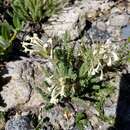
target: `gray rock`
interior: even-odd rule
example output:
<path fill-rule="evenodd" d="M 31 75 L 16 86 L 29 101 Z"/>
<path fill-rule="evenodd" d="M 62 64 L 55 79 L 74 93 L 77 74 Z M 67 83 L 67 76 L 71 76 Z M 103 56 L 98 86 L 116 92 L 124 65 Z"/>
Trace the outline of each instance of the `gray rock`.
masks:
<path fill-rule="evenodd" d="M 111 9 L 111 14 L 118 13 L 122 13 L 121 9 L 117 8 L 119 7 L 115 7 Z"/>
<path fill-rule="evenodd" d="M 100 123 L 98 130 L 109 130 L 107 129 L 111 126 L 110 125 L 106 123 L 102 123 L 101 125 Z"/>
<path fill-rule="evenodd" d="M 59 14 L 61 15 L 55 16 L 49 19 L 49 23 L 51 24 L 44 24 L 42 27 L 48 35 L 52 37 L 56 36 L 62 38 L 66 31 L 70 34 L 71 38 L 71 40 L 77 38 L 82 30 L 84 29 L 85 25 L 86 18 L 85 17 L 85 13 L 81 13 L 83 12 L 80 8 L 76 7 L 71 7 L 61 12 L 63 13 Z"/>
<path fill-rule="evenodd" d="M 70 40 L 73 40 L 79 37 L 81 33 L 85 28 L 87 26 L 86 23 L 87 18 L 96 17 L 99 10 L 100 8 L 103 12 L 104 10 L 104 9 L 109 10 L 112 5 L 113 4 L 108 2 L 104 4 L 104 1 L 100 1 L 94 0 L 92 1 L 88 0 L 84 0 L 78 3 L 78 4 L 68 8 L 64 8 L 61 12 L 61 13 L 50 18 L 48 23 L 42 25 L 43 30 L 50 36 L 52 37 L 56 36 L 60 38 L 62 38 L 64 33 L 67 32 L 68 32 L 70 36 Z M 108 8 L 106 9 L 107 8 L 103 8 L 107 6 L 105 5 L 108 5 Z"/>
<path fill-rule="evenodd" d="M 121 35 L 123 39 L 128 39 L 130 36 L 130 25 L 129 23 L 126 27 L 122 28 Z"/>
<path fill-rule="evenodd" d="M 120 41 L 121 39 L 121 28 L 119 27 L 112 26 L 108 26 L 107 31 L 110 35 L 111 39 L 113 39 L 113 41 L 117 40 L 115 41 Z"/>
<path fill-rule="evenodd" d="M 54 107 L 50 109 L 46 112 L 42 113 L 42 117 L 44 118 L 48 117 L 49 119 L 49 121 L 54 128 L 59 129 L 68 130 L 72 130 L 74 126 L 75 122 L 75 113 L 73 109 L 69 106 L 63 107 L 59 105 L 55 105 Z"/>
<path fill-rule="evenodd" d="M 17 117 L 13 118 L 7 121 L 5 128 L 5 130 L 35 130 L 31 128 L 33 127 L 31 127 L 29 119 L 26 117 Z"/>
<path fill-rule="evenodd" d="M 110 38 L 110 34 L 106 31 L 99 30 L 96 26 L 92 26 L 87 32 L 91 39 L 92 40 L 94 41 L 92 42 L 100 42 L 104 43 Z"/>
<path fill-rule="evenodd" d="M 98 29 L 102 31 L 105 31 L 106 29 L 106 24 L 104 22 L 100 21 L 96 23 L 97 30 Z"/>
<path fill-rule="evenodd" d="M 29 100 L 34 98 L 31 98 L 32 94 L 35 95 L 35 99 L 37 98 L 36 94 L 32 93 L 34 87 L 39 87 L 43 80 L 43 72 L 41 68 L 40 70 L 40 63 L 39 63 L 35 61 L 31 61 L 31 59 L 25 58 L 23 58 L 23 59 L 15 61 L 13 61 L 6 63 L 6 67 L 8 72 L 6 72 L 8 73 L 3 75 L 4 78 L 9 77 L 11 77 L 10 81 L 6 84 L 3 87 L 3 89 L 0 94 L 1 94 L 2 97 L 7 106 L 6 105 L 6 109 L 13 108 L 11 107 L 16 107 L 18 105 L 23 105 L 29 101 Z M 39 96 L 38 95 L 38 100 L 34 100 L 39 104 L 40 104 L 38 101 L 42 102 L 41 101 Z M 31 104 L 35 104 L 36 106 L 36 103 L 31 102 Z M 42 97 L 41 98 L 42 100 Z"/>
<path fill-rule="evenodd" d="M 116 115 L 116 109 L 117 105 L 115 104 L 110 105 L 112 106 L 105 106 L 104 109 L 104 114 L 108 117 L 115 117 Z"/>
<path fill-rule="evenodd" d="M 109 19 L 110 25 L 113 26 L 117 26 L 122 27 L 128 24 L 129 16 L 126 14 L 112 14 Z"/>
<path fill-rule="evenodd" d="M 127 8 L 127 12 L 130 16 L 130 3 L 129 2 Z"/>

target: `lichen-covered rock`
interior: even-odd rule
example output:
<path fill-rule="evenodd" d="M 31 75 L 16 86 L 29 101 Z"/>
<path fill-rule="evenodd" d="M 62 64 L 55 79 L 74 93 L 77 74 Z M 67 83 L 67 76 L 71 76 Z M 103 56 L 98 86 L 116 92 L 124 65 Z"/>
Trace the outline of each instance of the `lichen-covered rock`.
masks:
<path fill-rule="evenodd" d="M 71 40 L 73 40 L 78 37 L 79 37 L 80 32 L 84 29 L 85 25 L 86 18 L 82 15 L 86 15 L 85 14 L 81 14 L 81 12 L 80 8 L 76 7 L 70 7 L 65 10 L 58 16 L 57 17 L 55 16 L 50 19 L 49 18 L 49 23 L 52 23 L 50 24 L 44 24 L 42 28 L 43 28 L 48 35 L 54 37 L 54 36 L 58 36 L 58 37 L 62 38 L 64 33 L 67 31 L 70 35 L 71 36 Z M 57 22 L 54 22 L 55 21 Z"/>
<path fill-rule="evenodd" d="M 11 80 L 7 85 L 3 87 L 3 89 L 1 93 L 2 98 L 3 98 L 5 103 L 7 104 L 7 108 L 9 108 L 19 105 L 17 104 L 22 104 L 26 103 L 29 99 L 31 94 L 31 89 L 29 85 L 25 83 L 21 80 L 18 80 L 16 81 L 12 79 Z"/>
<path fill-rule="evenodd" d="M 113 4 L 114 3 L 110 2 L 104 3 L 104 1 L 100 1 L 94 0 L 92 1 L 88 0 L 84 0 L 71 7 L 65 8 L 61 11 L 61 13 L 50 18 L 48 23 L 47 24 L 43 24 L 42 28 L 48 35 L 52 37 L 56 36 L 60 38 L 62 38 L 64 33 L 67 32 L 70 34 L 70 40 L 73 40 L 79 37 L 81 33 L 85 28 L 86 26 L 90 26 L 86 24 L 87 16 L 88 18 L 95 17 L 99 14 L 96 13 L 100 10 L 104 12 L 104 9 L 108 10 L 109 9 L 110 9 Z M 105 8 L 106 6 L 107 4 L 107 8 Z"/>
<path fill-rule="evenodd" d="M 104 107 L 104 112 L 105 116 L 110 117 L 115 117 L 116 115 L 116 110 L 117 104 L 111 104 L 113 105 Z"/>
<path fill-rule="evenodd" d="M 43 78 L 44 77 L 43 74 L 40 63 L 31 59 L 21 57 L 23 58 L 21 60 L 13 61 L 7 63 L 6 66 L 8 73 L 2 76 L 5 78 L 6 77 L 11 77 L 10 81 L 5 85 L 4 85 L 2 90 L 1 93 L 0 93 L 3 99 L 7 106 L 6 105 L 6 110 L 10 108 L 15 107 L 19 105 L 23 105 L 30 101 L 31 98 L 31 103 L 27 103 L 29 104 L 25 106 L 33 107 L 33 105 L 36 106 L 36 103 L 32 102 L 34 101 L 38 102 L 37 103 L 37 105 L 41 104 L 43 100 L 40 94 L 35 94 L 38 92 L 35 92 L 35 88 L 40 86 L 42 84 Z M 35 100 L 34 99 L 34 94 L 35 96 Z"/>
<path fill-rule="evenodd" d="M 99 27 L 95 27 L 97 26 L 93 24 L 92 27 L 86 32 L 88 33 L 90 38 L 91 38 L 92 42 L 95 42 L 93 43 L 97 42 L 104 43 L 110 38 L 110 34 L 106 31 L 104 30 L 106 29 L 101 27 L 100 25 L 100 28 L 103 28 L 101 29 L 98 29 Z"/>
<path fill-rule="evenodd" d="M 48 118 L 48 122 L 50 122 L 50 124 L 54 127 L 52 128 L 57 129 L 60 130 L 58 129 L 67 130 L 72 130 L 74 126 L 75 122 L 75 112 L 71 106 L 66 106 L 68 105 L 63 106 L 59 105 L 57 105 L 47 111 L 43 111 L 41 114 L 43 119 L 44 119 Z M 44 128 L 46 124 L 44 122 L 43 126 Z"/>
<path fill-rule="evenodd" d="M 35 130 L 31 127 L 29 118 L 22 116 L 24 117 L 15 117 L 7 121 L 5 128 L 5 130 Z"/>
<path fill-rule="evenodd" d="M 112 14 L 111 15 L 109 19 L 109 22 L 111 26 L 114 26 L 119 27 L 117 26 L 122 27 L 127 25 L 129 20 L 129 16 L 126 14 L 114 14 L 116 13 Z"/>

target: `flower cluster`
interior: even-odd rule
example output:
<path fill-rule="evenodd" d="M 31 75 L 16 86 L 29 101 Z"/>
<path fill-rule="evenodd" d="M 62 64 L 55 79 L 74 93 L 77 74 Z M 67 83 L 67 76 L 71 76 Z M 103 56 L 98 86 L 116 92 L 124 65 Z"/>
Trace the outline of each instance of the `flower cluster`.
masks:
<path fill-rule="evenodd" d="M 114 64 L 119 60 L 118 54 L 117 52 L 118 50 L 115 44 L 111 44 L 107 43 L 106 44 L 102 44 L 96 43 L 98 44 L 93 44 L 92 47 L 92 62 L 93 60 L 91 68 L 89 72 L 91 75 L 95 75 L 95 74 L 100 72 L 100 80 L 104 79 L 103 78 L 103 71 L 104 65 L 108 65 L 106 66 L 110 67 Z"/>
<path fill-rule="evenodd" d="M 33 34 L 33 36 L 32 37 L 27 35 L 25 38 L 25 41 L 22 42 L 22 45 L 24 49 L 24 52 L 28 53 L 27 52 L 31 55 L 34 54 L 41 52 L 43 53 L 43 52 L 47 54 L 49 51 L 48 51 L 51 47 L 52 43 L 52 39 L 48 39 L 45 41 L 41 39 L 36 35 L 38 34 Z"/>

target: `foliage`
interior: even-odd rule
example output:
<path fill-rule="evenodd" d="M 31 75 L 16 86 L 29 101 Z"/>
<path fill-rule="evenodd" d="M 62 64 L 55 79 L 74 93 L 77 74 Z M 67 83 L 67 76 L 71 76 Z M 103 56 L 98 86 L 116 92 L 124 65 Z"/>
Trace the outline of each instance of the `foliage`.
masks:
<path fill-rule="evenodd" d="M 5 116 L 4 118 L 5 114 L 6 113 L 0 112 L 0 129 L 2 130 L 4 128 L 5 122 Z"/>
<path fill-rule="evenodd" d="M 76 125 L 79 130 L 85 130 L 85 125 L 86 127 L 88 123 L 87 118 L 85 113 L 79 112 L 77 113 L 76 114 Z"/>
<path fill-rule="evenodd" d="M 63 40 L 58 42 L 58 40 L 55 48 L 52 44 L 52 40 L 47 40 L 50 41 L 45 43 L 35 35 L 35 36 L 26 38 L 30 40 L 30 42 L 24 42 L 22 43 L 24 48 L 26 52 L 28 52 L 32 54 L 39 54 L 50 61 L 52 68 L 53 69 L 47 70 L 45 67 L 43 70 L 46 78 L 45 78 L 43 87 L 48 87 L 43 89 L 43 92 L 49 95 L 50 95 L 50 102 L 55 104 L 56 103 L 60 100 L 65 97 L 81 96 L 85 96 L 85 95 L 88 91 L 90 94 L 93 90 L 100 89 L 99 82 L 99 81 L 103 80 L 104 75 L 104 67 L 109 66 L 109 67 L 115 64 L 119 59 L 116 48 L 111 45 L 107 44 L 100 44 L 98 43 L 91 46 L 86 46 L 83 42 L 78 49 L 80 49 L 76 57 L 74 54 L 74 46 L 69 43 L 69 37 L 67 33 L 66 33 Z M 29 48 L 26 47 L 30 45 L 31 47 Z M 95 85 L 97 84 L 98 86 Z"/>
<path fill-rule="evenodd" d="M 13 25 L 10 25 L 6 20 L 0 24 L 0 31 L 1 29 L 0 34 L 0 57 L 2 57 L 7 54 L 10 49 L 11 49 L 13 40 L 15 39 L 17 34 L 21 29 L 22 28 L 24 23 L 18 19 L 18 17 L 14 15 L 13 18 Z"/>
<path fill-rule="evenodd" d="M 96 43 L 98 44 L 93 44 L 91 48 L 87 48 L 84 54 L 84 52 L 81 53 L 83 56 L 85 62 L 84 62 L 83 66 L 87 66 L 86 65 L 88 66 L 87 64 L 89 64 L 89 69 L 90 70 L 86 70 L 87 73 L 89 71 L 90 76 L 91 75 L 95 75 L 95 74 L 100 72 L 100 80 L 104 79 L 103 78 L 103 68 L 106 66 L 110 67 L 118 61 L 119 59 L 117 52 L 117 49 L 115 45 L 110 44 L 106 44 Z M 89 62 L 88 60 L 89 58 Z M 85 70 L 84 68 L 83 70 Z"/>
<path fill-rule="evenodd" d="M 125 50 L 123 51 L 124 53 L 123 54 L 121 53 L 123 55 L 120 55 L 126 59 L 124 59 L 125 63 L 128 62 L 130 62 L 130 38 L 129 36 L 127 41 L 121 49 Z"/>
<path fill-rule="evenodd" d="M 0 27 L 1 27 L 0 38 L 0 56 L 4 55 L 6 53 L 6 49 L 10 46 L 9 39 L 10 41 L 10 30 L 11 32 L 9 24 L 6 22 L 0 24 L 2 25 Z"/>
<path fill-rule="evenodd" d="M 58 4 L 57 0 L 12 0 L 12 7 L 14 11 L 15 14 L 23 20 L 26 21 L 26 20 L 34 22 L 39 22 L 43 19 L 47 17 L 49 17 L 53 14 L 58 10 Z"/>

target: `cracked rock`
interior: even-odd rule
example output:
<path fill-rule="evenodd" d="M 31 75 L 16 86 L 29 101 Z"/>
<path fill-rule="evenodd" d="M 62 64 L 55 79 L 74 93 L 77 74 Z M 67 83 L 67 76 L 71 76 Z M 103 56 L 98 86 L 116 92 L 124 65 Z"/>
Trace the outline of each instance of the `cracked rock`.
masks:
<path fill-rule="evenodd" d="M 9 77 L 11 77 L 10 81 L 6 84 L 4 85 L 2 90 L 1 93 L 0 93 L 3 99 L 7 106 L 6 105 L 6 110 L 7 110 L 14 107 L 21 105 L 30 106 L 28 107 L 33 107 L 33 106 L 41 104 L 43 100 L 41 96 L 35 92 L 35 87 L 39 87 L 42 83 L 43 79 L 43 73 L 41 68 L 40 63 L 34 61 L 30 61 L 32 60 L 27 58 L 22 58 L 21 60 L 13 61 L 7 63 L 6 66 L 8 73 L 3 75 L 4 78 Z M 28 103 L 28 105 L 24 105 L 27 103 Z M 35 99 L 34 101 L 34 97 L 35 95 Z M 35 102 L 36 100 L 37 104 Z"/>
<path fill-rule="evenodd" d="M 85 28 L 85 27 L 89 25 L 86 24 L 87 17 L 89 18 L 97 16 L 97 13 L 99 10 L 104 11 L 104 6 L 105 8 L 107 4 L 108 5 L 107 10 L 110 9 L 113 4 L 112 2 L 108 3 L 104 3 L 103 1 L 92 0 L 94 1 L 86 0 L 82 0 L 84 1 L 78 2 L 80 3 L 71 7 L 65 8 L 63 10 L 59 15 L 55 15 L 49 19 L 49 23 L 43 24 L 43 26 L 42 27 L 46 34 L 47 32 L 48 36 L 54 37 L 55 36 L 61 38 L 62 38 L 64 33 L 67 32 L 68 32 L 70 36 L 70 40 L 74 40 L 79 37 L 82 32 Z"/>

